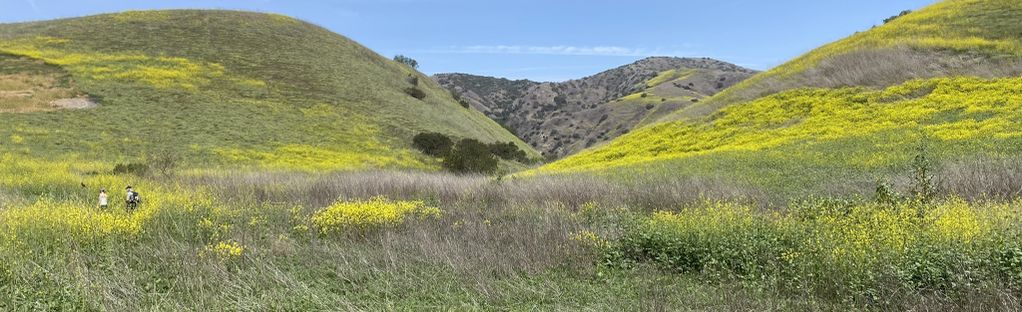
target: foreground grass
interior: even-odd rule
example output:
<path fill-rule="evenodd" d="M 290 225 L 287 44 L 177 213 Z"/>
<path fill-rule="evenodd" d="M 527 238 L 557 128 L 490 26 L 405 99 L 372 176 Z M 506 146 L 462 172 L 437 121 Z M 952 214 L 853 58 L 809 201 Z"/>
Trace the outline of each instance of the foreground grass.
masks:
<path fill-rule="evenodd" d="M 839 204 L 817 201 L 787 207 L 758 207 L 755 202 L 719 192 L 720 204 L 707 204 L 709 197 L 678 195 L 693 185 L 679 184 L 662 188 L 626 186 L 587 176 L 497 180 L 436 174 L 379 172 L 323 174 L 190 170 L 169 178 L 110 174 L 108 164 L 79 161 L 65 163 L 35 162 L 21 159 L 0 165 L 0 310 L 447 310 L 735 310 L 960 309 L 1009 310 L 1018 308 L 1017 267 L 1009 242 L 1017 242 L 1020 204 L 952 201 L 917 206 L 883 206 L 860 201 Z M 116 189 L 129 183 L 141 190 L 146 202 L 132 213 L 94 208 L 94 188 Z M 895 268 L 911 268 L 908 275 L 887 275 L 891 259 Z M 919 218 L 915 207 L 931 208 Z M 911 272 L 933 273 L 917 280 Z M 915 244 L 940 240 L 948 244 Z"/>

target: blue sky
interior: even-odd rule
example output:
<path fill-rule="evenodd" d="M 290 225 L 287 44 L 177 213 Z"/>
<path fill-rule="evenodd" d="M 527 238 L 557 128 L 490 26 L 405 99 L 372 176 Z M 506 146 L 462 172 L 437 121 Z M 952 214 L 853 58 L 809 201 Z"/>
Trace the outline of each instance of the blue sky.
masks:
<path fill-rule="evenodd" d="M 905 9 L 919 9 L 934 0 L 794 0 L 778 1 L 744 0 L 693 1 L 685 0 L 384 0 L 149 0 L 140 1 L 88 0 L 0 0 L 0 23 L 78 16 L 135 9 L 186 8 L 220 8 L 282 13 L 318 24 L 353 39 L 386 56 L 404 54 L 418 60 L 424 73 L 458 72 L 546 81 L 558 81 L 583 77 L 648 56 L 712 57 L 763 71 L 819 46 L 881 23 L 883 19 Z"/>

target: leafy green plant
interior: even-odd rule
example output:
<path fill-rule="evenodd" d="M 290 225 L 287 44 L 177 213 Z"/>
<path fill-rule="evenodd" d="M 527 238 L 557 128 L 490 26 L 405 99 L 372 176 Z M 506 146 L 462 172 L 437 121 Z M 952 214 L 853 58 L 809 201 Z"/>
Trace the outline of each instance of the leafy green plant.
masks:
<path fill-rule="evenodd" d="M 420 133 L 413 137 L 413 146 L 425 154 L 436 157 L 444 157 L 450 153 L 454 143 L 449 137 L 441 133 L 429 132 L 423 132 L 425 133 Z"/>
<path fill-rule="evenodd" d="M 453 172 L 460 173 L 492 173 L 497 169 L 498 161 L 494 156 L 487 145 L 474 139 L 461 139 L 455 146 L 451 153 L 442 160 L 443 167 Z"/>
<path fill-rule="evenodd" d="M 893 21 L 898 18 L 905 16 L 912 13 L 912 10 L 903 10 L 897 15 L 892 16 L 884 19 L 883 22 L 885 24 L 889 23 Z"/>
<path fill-rule="evenodd" d="M 129 163 L 125 164 L 116 164 L 112 171 L 115 174 L 132 174 L 142 176 L 146 175 L 149 171 L 149 166 L 143 163 Z"/>
<path fill-rule="evenodd" d="M 416 87 L 407 87 L 409 88 L 404 88 L 403 91 L 407 94 L 417 99 L 422 100 L 426 97 L 426 93 L 422 90 Z"/>
<path fill-rule="evenodd" d="M 521 162 L 525 162 L 527 160 L 527 156 L 525 152 L 520 149 L 517 145 L 512 142 L 508 142 L 502 143 L 498 142 L 496 143 L 492 143 L 488 145 L 490 152 L 494 155 L 502 159 L 507 160 L 516 160 Z"/>
<path fill-rule="evenodd" d="M 397 62 L 408 66 L 414 69 L 417 69 L 419 65 L 417 61 L 409 57 L 402 55 L 396 55 L 393 59 Z"/>

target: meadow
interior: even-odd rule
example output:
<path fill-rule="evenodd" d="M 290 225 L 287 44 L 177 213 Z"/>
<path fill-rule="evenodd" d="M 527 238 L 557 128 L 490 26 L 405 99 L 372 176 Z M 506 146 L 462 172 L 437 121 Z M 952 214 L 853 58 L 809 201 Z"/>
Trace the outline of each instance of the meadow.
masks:
<path fill-rule="evenodd" d="M 513 142 L 535 157 L 535 151 L 477 111 L 465 109 L 429 78 L 324 29 L 285 16 L 228 11 L 145 11 L 0 26 L 0 91 L 19 91 L 34 85 L 45 97 L 0 108 L 0 311 L 139 311 L 496 310 L 667 311 L 1022 310 L 1022 118 L 1022 78 L 1011 78 L 1019 48 L 1012 1 L 951 0 L 828 46 L 698 104 L 685 104 L 676 121 L 645 126 L 608 143 L 537 168 L 504 176 L 456 175 L 439 171 L 438 160 L 411 149 L 411 137 L 425 131 L 489 142 Z M 840 55 L 872 60 L 899 55 L 918 61 L 951 55 L 965 64 L 939 73 L 916 73 L 859 85 L 858 81 L 884 72 L 825 73 L 828 66 L 847 67 Z M 86 95 L 100 104 L 90 109 L 54 110 L 49 98 Z M 646 110 L 671 101 L 638 93 L 620 104 Z M 129 212 L 119 200 L 128 184 L 141 192 L 143 204 Z M 666 71 L 647 85 L 681 80 L 694 73 Z M 110 190 L 112 206 L 98 208 L 98 189 Z M 404 92 L 415 87 L 423 99 Z"/>
<path fill-rule="evenodd" d="M 592 175 L 513 177 L 458 176 L 441 173 L 386 171 L 318 173 L 284 170 L 266 170 L 181 168 L 168 175 L 114 174 L 109 163 L 79 159 L 59 161 L 34 160 L 7 154 L 0 161 L 0 310 L 408 310 L 431 309 L 482 310 L 758 310 L 841 310 L 845 309 L 1018 310 L 1022 284 L 1021 203 L 1008 196 L 989 196 L 945 184 L 925 198 L 894 184 L 843 198 L 806 198 L 776 203 L 763 192 L 711 180 L 678 180 L 672 183 L 625 184 Z M 145 201 L 138 210 L 127 213 L 116 199 L 128 183 L 141 192 Z M 112 190 L 113 205 L 106 211 L 96 206 L 96 188 Z"/>

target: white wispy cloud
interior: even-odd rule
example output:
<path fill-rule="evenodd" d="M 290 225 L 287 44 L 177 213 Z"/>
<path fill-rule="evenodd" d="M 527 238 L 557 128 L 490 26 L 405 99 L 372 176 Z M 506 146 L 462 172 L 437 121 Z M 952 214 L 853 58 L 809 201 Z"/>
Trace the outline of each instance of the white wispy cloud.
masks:
<path fill-rule="evenodd" d="M 567 45 L 549 46 L 507 45 L 475 45 L 471 46 L 454 46 L 442 48 L 431 49 L 418 52 L 425 53 L 453 53 L 476 54 L 529 54 L 552 55 L 576 55 L 599 56 L 641 56 L 664 55 L 678 55 L 686 53 L 678 51 L 666 51 L 659 49 L 654 49 L 634 48 L 615 46 L 571 46 Z"/>

